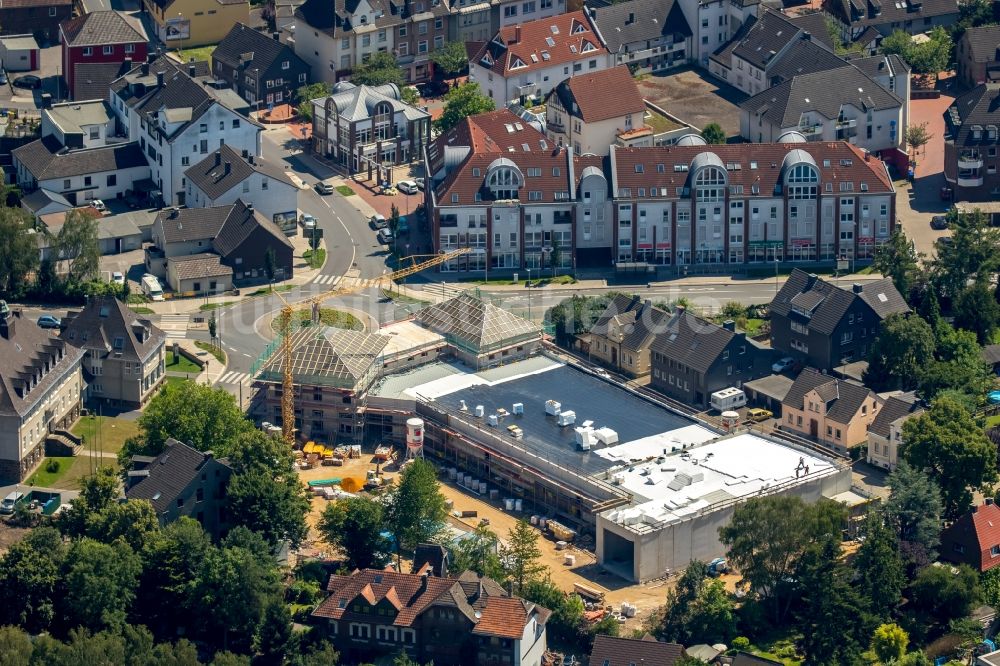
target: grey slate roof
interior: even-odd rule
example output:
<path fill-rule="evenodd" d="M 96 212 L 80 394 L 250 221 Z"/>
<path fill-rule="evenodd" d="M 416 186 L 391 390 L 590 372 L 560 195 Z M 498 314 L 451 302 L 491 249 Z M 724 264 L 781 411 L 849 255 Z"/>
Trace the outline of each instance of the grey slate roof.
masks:
<path fill-rule="evenodd" d="M 911 67 L 898 54 L 891 54 L 889 55 L 880 55 L 860 57 L 849 57 L 848 62 L 858 68 L 868 76 L 874 79 L 880 76 L 888 75 L 890 71 L 894 73 L 911 71 Z"/>
<path fill-rule="evenodd" d="M 840 380 L 824 374 L 813 368 L 807 367 L 799 374 L 786 395 L 783 404 L 796 409 L 804 409 L 804 396 L 815 389 L 820 399 L 826 403 L 827 417 L 839 423 L 848 423 L 861 407 L 864 401 L 874 396 L 873 392 L 865 386 L 846 380 Z"/>
<path fill-rule="evenodd" d="M 754 117 L 761 116 L 770 123 L 778 127 L 798 126 L 803 113 L 814 111 L 828 119 L 837 118 L 843 105 L 850 104 L 863 112 L 899 108 L 903 103 L 898 97 L 883 88 L 853 65 L 848 64 L 837 69 L 796 76 L 758 94 L 740 104 L 742 110 L 750 112 Z M 831 81 L 836 81 L 838 85 L 831 85 Z"/>
<path fill-rule="evenodd" d="M 618 342 L 625 348 L 637 351 L 650 344 L 654 336 L 665 328 L 671 313 L 652 306 L 651 302 L 621 294 L 615 297 L 591 328 L 592 334 L 608 337 Z"/>
<path fill-rule="evenodd" d="M 101 147 L 76 150 L 61 153 L 62 147 L 54 136 L 48 136 L 20 147 L 12 151 L 13 158 L 22 163 L 37 181 L 77 176 L 102 172 L 112 172 L 135 167 L 147 166 L 147 161 L 138 143 L 134 142 Z"/>
<path fill-rule="evenodd" d="M 904 394 L 890 397 L 885 401 L 868 430 L 873 433 L 887 439 L 890 434 L 890 425 L 901 419 L 918 415 L 924 411 L 922 405 L 913 393 Z"/>
<path fill-rule="evenodd" d="M 359 121 L 369 118 L 374 114 L 375 106 L 380 102 L 386 102 L 390 104 L 394 112 L 402 112 L 408 120 L 416 120 L 430 117 L 428 113 L 420 109 L 406 104 L 401 101 L 401 94 L 398 87 L 391 83 L 373 87 L 365 85 L 356 86 L 348 82 L 340 82 L 331 97 L 313 100 L 313 103 L 325 107 L 328 99 L 332 99 L 338 114 L 348 121 Z"/>
<path fill-rule="evenodd" d="M 968 43 L 970 52 L 973 62 L 980 63 L 990 63 L 998 60 L 997 54 L 1000 47 L 1000 25 L 967 27 L 962 39 Z"/>
<path fill-rule="evenodd" d="M 799 34 L 799 27 L 783 14 L 775 11 L 765 10 L 759 15 L 758 19 L 735 48 L 732 53 L 760 69 L 764 69 L 773 57 L 790 43 Z"/>
<path fill-rule="evenodd" d="M 691 313 L 679 306 L 672 314 L 664 329 L 658 332 L 650 347 L 651 351 L 660 354 L 700 373 L 707 371 L 737 334 Z M 747 340 L 748 345 L 754 344 L 752 340 Z"/>
<path fill-rule="evenodd" d="M 22 206 L 34 213 L 51 203 L 55 203 L 68 209 L 74 207 L 67 199 L 57 192 L 42 188 L 38 188 L 33 192 L 21 198 L 21 202 Z"/>
<path fill-rule="evenodd" d="M 602 1 L 585 7 L 608 49 L 613 53 L 619 52 L 624 45 L 658 39 L 663 36 L 674 35 L 683 38 L 691 37 L 693 33 L 682 11 L 679 3 L 674 0 L 627 0 L 629 1 L 606 5 Z"/>
<path fill-rule="evenodd" d="M 185 177 L 196 187 L 212 199 L 218 198 L 254 174 L 261 173 L 285 183 L 290 183 L 286 174 L 281 170 L 255 157 L 246 158 L 226 144 L 185 171 Z M 229 166 L 229 173 L 225 172 L 227 162 Z"/>
<path fill-rule="evenodd" d="M 99 46 L 107 44 L 144 43 L 148 41 L 148 37 L 142 31 L 141 23 L 130 21 L 119 12 L 107 10 L 87 13 L 60 23 L 60 27 L 70 47 Z"/>
<path fill-rule="evenodd" d="M 231 211 L 231 206 L 218 206 L 206 208 L 167 209 L 158 214 L 155 225 L 162 225 L 164 243 L 184 242 L 195 240 L 209 240 L 215 238 Z"/>
<path fill-rule="evenodd" d="M 203 466 L 214 458 L 211 454 L 203 453 L 175 439 L 167 438 L 164 449 L 148 467 L 148 476 L 126 491 L 126 497 L 130 500 L 149 500 L 158 514 L 166 512 L 180 495 L 199 475 Z M 218 463 L 228 467 L 228 461 L 219 458 Z"/>
<path fill-rule="evenodd" d="M 772 83 L 778 82 L 789 79 L 794 76 L 816 72 L 823 72 L 842 67 L 846 61 L 819 42 L 800 38 L 787 49 L 778 60 L 774 61 L 767 70 L 767 74 Z"/>
<path fill-rule="evenodd" d="M 823 44 L 832 50 L 834 46 L 833 40 L 827 25 L 827 19 L 828 15 L 821 11 L 817 11 L 796 16 L 790 17 L 790 21 L 801 29 L 809 32 L 813 40 Z"/>
<path fill-rule="evenodd" d="M 893 24 L 902 24 L 909 21 L 916 22 L 928 18 L 953 14 L 957 16 L 959 11 L 957 0 L 901 0 L 898 4 L 891 0 L 824 0 L 823 6 L 834 15 L 853 26 L 873 26 Z"/>
<path fill-rule="evenodd" d="M 111 83 L 125 73 L 124 69 L 126 65 L 122 63 L 77 63 L 74 67 L 74 87 L 72 94 L 74 99 L 81 100 L 102 99 L 107 98 Z"/>
<path fill-rule="evenodd" d="M 515 342 L 540 337 L 539 328 L 531 322 L 492 304 L 478 299 L 466 292 L 453 298 L 426 308 L 418 313 L 417 318 L 423 325 L 472 350 L 479 352 Z"/>
<path fill-rule="evenodd" d="M 1000 84 L 992 83 L 983 83 L 957 98 L 945 114 L 950 137 L 958 146 L 975 145 L 986 142 L 987 134 L 985 130 L 987 126 L 1000 127 Z M 978 126 L 983 130 L 979 141 L 972 139 L 972 126 Z"/>
<path fill-rule="evenodd" d="M 232 268 L 222 265 L 219 255 L 208 253 L 169 257 L 167 262 L 174 267 L 174 272 L 179 280 L 195 279 L 225 276 L 232 274 Z"/>
<path fill-rule="evenodd" d="M 991 344 L 983 347 L 982 352 L 983 361 L 991 365 L 997 365 L 1000 361 L 1000 344 Z"/>
<path fill-rule="evenodd" d="M 61 338 L 76 347 L 86 350 L 98 350 L 107 353 L 121 353 L 123 358 L 140 361 L 144 361 L 166 341 L 166 334 L 147 319 L 141 318 L 115 297 L 91 297 L 82 310 L 66 320 L 67 326 L 60 334 Z"/>
<path fill-rule="evenodd" d="M 269 36 L 241 23 L 236 23 L 218 45 L 212 55 L 213 64 L 217 59 L 229 69 L 239 69 L 241 65 L 241 55 L 252 54 L 252 67 L 262 72 L 268 69 L 277 61 L 288 61 L 295 64 L 296 69 L 308 67 L 295 53 L 292 48 Z"/>
<path fill-rule="evenodd" d="M 282 231 L 271 221 L 265 219 L 251 207 L 246 205 L 241 199 L 231 206 L 231 211 L 227 216 L 213 241 L 213 249 L 223 257 L 227 257 L 232 252 L 238 249 L 243 242 L 255 231 L 260 228 L 269 233 L 275 242 L 285 245 L 291 248 L 292 244 Z"/>

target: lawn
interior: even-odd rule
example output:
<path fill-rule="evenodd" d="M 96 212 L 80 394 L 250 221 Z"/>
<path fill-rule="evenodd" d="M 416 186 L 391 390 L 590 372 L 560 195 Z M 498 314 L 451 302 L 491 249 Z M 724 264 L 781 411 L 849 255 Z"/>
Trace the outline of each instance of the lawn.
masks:
<path fill-rule="evenodd" d="M 103 451 L 117 453 L 128 438 L 138 435 L 139 430 L 137 421 L 104 416 L 88 415 L 81 418 L 73 429 L 73 434 L 83 437 L 85 448 L 98 448 Z"/>
<path fill-rule="evenodd" d="M 165 377 L 164 389 L 169 386 L 175 386 L 184 382 L 191 381 L 190 379 L 185 377 L 179 376 L 173 376 L 169 375 Z"/>
<path fill-rule="evenodd" d="M 345 329 L 358 330 L 363 330 L 363 326 L 360 320 L 349 313 L 329 308 L 320 308 L 320 321 L 322 325 Z M 309 309 L 303 309 L 295 312 L 293 316 L 293 321 L 297 320 L 302 327 L 311 325 L 311 313 Z M 277 332 L 279 324 L 277 317 L 271 322 L 272 330 Z"/>
<path fill-rule="evenodd" d="M 343 196 L 349 196 L 356 195 L 352 188 L 346 185 L 339 185 L 334 189 Z"/>
<path fill-rule="evenodd" d="M 999 414 L 988 417 L 985 421 L 985 429 L 988 430 L 1000 424 L 1000 414 Z"/>
<path fill-rule="evenodd" d="M 233 304 L 233 302 L 218 302 L 216 303 L 208 303 L 200 305 L 199 308 L 200 311 L 210 311 L 228 306 Z"/>
<path fill-rule="evenodd" d="M 177 55 L 182 58 L 182 61 L 186 63 L 192 58 L 196 61 L 205 61 L 210 62 L 212 54 L 216 48 L 216 45 L 210 45 L 190 49 L 178 50 Z"/>
<path fill-rule="evenodd" d="M 281 292 L 281 293 L 289 291 L 293 289 L 295 285 L 279 285 L 272 288 L 266 287 L 262 287 L 246 295 L 249 297 L 253 297 L 267 295 L 273 292 Z"/>
<path fill-rule="evenodd" d="M 218 361 L 224 365 L 226 364 L 226 354 L 221 348 L 213 344 L 201 341 L 195 341 L 195 344 L 198 348 L 208 352 L 214 356 Z"/>
<path fill-rule="evenodd" d="M 316 250 L 306 250 L 303 254 L 303 258 L 307 260 L 311 268 L 316 269 L 321 268 L 324 264 L 326 260 L 326 249 L 318 249 Z"/>
<path fill-rule="evenodd" d="M 382 298 L 390 300 L 398 304 L 402 304 L 425 305 L 431 302 L 405 295 L 400 293 L 382 289 L 381 292 Z"/>
<path fill-rule="evenodd" d="M 59 482 L 70 470 L 74 465 L 76 458 L 72 457 L 47 457 L 43 461 L 38 470 L 28 478 L 26 483 L 30 486 L 55 487 Z M 58 467 L 55 471 L 49 471 L 48 467 L 52 462 L 56 463 Z"/>
<path fill-rule="evenodd" d="M 182 355 L 174 356 L 172 351 L 166 351 L 166 362 L 165 369 L 168 371 L 197 374 L 201 372 L 201 368 L 196 364 Z"/>
<path fill-rule="evenodd" d="M 136 307 L 134 306 L 130 308 L 135 314 L 148 315 L 155 314 L 155 311 L 150 308 L 146 307 Z"/>

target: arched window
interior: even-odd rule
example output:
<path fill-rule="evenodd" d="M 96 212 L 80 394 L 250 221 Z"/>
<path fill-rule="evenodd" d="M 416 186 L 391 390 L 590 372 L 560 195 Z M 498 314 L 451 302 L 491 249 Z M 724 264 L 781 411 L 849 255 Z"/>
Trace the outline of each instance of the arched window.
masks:
<path fill-rule="evenodd" d="M 519 169 L 511 162 L 502 158 L 493 163 L 488 169 L 486 179 L 486 185 L 491 191 L 495 199 L 499 200 L 506 199 L 518 199 L 518 189 L 523 186 L 523 177 Z"/>
<path fill-rule="evenodd" d="M 696 174 L 694 187 L 696 196 L 699 201 L 723 201 L 725 198 L 725 189 L 727 181 L 727 177 L 724 170 L 715 166 L 707 166 L 700 169 Z"/>
<path fill-rule="evenodd" d="M 393 133 L 392 131 L 393 109 L 391 104 L 385 101 L 381 101 L 375 107 L 373 117 L 373 122 L 375 137 L 380 140 L 386 140 L 392 137 Z"/>
<path fill-rule="evenodd" d="M 798 163 L 787 170 L 785 181 L 786 181 L 786 189 L 789 199 L 815 199 L 817 195 L 819 178 L 816 168 L 811 165 L 803 163 Z"/>

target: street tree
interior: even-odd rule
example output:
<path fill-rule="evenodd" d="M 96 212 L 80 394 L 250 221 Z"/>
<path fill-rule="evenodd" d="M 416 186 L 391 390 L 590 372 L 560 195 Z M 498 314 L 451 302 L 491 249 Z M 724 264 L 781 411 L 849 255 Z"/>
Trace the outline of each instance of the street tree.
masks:
<path fill-rule="evenodd" d="M 940 488 L 930 477 L 901 459 L 897 467 L 887 478 L 890 493 L 886 506 L 886 522 L 895 532 L 900 543 L 901 556 L 913 565 L 922 566 L 934 560 L 939 542 L 941 516 L 943 511 L 943 504 Z"/>
<path fill-rule="evenodd" d="M 264 255 L 265 273 L 269 282 L 273 281 L 276 273 L 276 254 L 274 248 L 270 246 L 268 246 L 265 251 Z"/>
<path fill-rule="evenodd" d="M 897 536 L 886 522 L 885 517 L 881 511 L 870 511 L 864 522 L 864 540 L 853 563 L 858 590 L 869 603 L 872 614 L 878 619 L 889 619 L 902 601 L 902 591 L 906 581 L 903 563 L 899 553 Z"/>
<path fill-rule="evenodd" d="M 218 323 L 217 319 L 216 312 L 213 310 L 208 321 L 208 328 L 210 336 L 210 340 L 214 343 L 217 338 L 217 331 Z"/>
<path fill-rule="evenodd" d="M 296 94 L 296 100 L 298 113 L 300 117 L 307 121 L 311 121 L 313 116 L 313 107 L 311 101 L 315 99 L 326 97 L 332 92 L 332 84 L 325 82 L 319 82 L 303 86 L 297 89 Z"/>
<path fill-rule="evenodd" d="M 404 72 L 399 66 L 394 55 L 385 51 L 372 53 L 368 60 L 357 65 L 351 73 L 351 82 L 357 85 L 377 86 L 392 83 L 401 88 L 406 87 L 406 82 Z"/>
<path fill-rule="evenodd" d="M 932 358 L 936 347 L 934 332 L 925 320 L 919 317 L 911 317 L 896 313 L 886 317 L 868 353 L 868 367 L 864 374 L 865 384 L 878 391 L 897 390 L 910 390 L 917 387 L 920 374 L 928 360 Z"/>
<path fill-rule="evenodd" d="M 445 496 L 440 492 L 435 467 L 429 462 L 419 459 L 408 466 L 399 477 L 399 485 L 390 496 L 387 509 L 387 523 L 396 540 L 397 550 L 397 565 L 400 559 L 400 551 L 404 550 L 412 552 L 418 544 L 428 542 L 441 531 L 448 513 Z"/>
<path fill-rule="evenodd" d="M 909 125 L 905 133 L 905 140 L 914 155 L 918 154 L 920 149 L 928 143 L 934 137 L 928 130 L 928 125 L 925 121 L 924 123 L 914 124 Z"/>
<path fill-rule="evenodd" d="M 27 277 L 39 266 L 39 257 L 36 237 L 27 231 L 32 228 L 30 215 L 23 209 L 0 207 L 0 296 L 9 300 L 19 297 L 27 287 Z"/>
<path fill-rule="evenodd" d="M 442 71 L 447 78 L 452 78 L 456 77 L 466 70 L 469 64 L 469 59 L 464 42 L 460 40 L 457 40 L 448 42 L 438 49 L 433 52 L 430 57 L 432 62 Z"/>
<path fill-rule="evenodd" d="M 904 658 L 909 641 L 909 635 L 903 628 L 894 623 L 886 623 L 878 626 L 873 633 L 871 643 L 871 650 L 881 664 L 895 664 Z"/>
<path fill-rule="evenodd" d="M 919 275 L 920 255 L 916 252 L 914 244 L 905 234 L 901 227 L 896 227 L 893 231 L 888 242 L 878 247 L 872 264 L 874 269 L 883 275 L 892 279 L 894 285 L 899 293 L 905 297 L 909 294 Z"/>
<path fill-rule="evenodd" d="M 98 238 L 98 222 L 94 214 L 85 209 L 74 209 L 67 214 L 64 222 L 54 239 L 54 251 L 56 256 L 67 262 L 66 280 L 69 285 L 76 286 L 98 278 L 101 253 Z"/>
<path fill-rule="evenodd" d="M 727 139 L 725 132 L 719 124 L 713 122 L 705 126 L 702 130 L 701 134 L 707 144 L 725 144 Z"/>
<path fill-rule="evenodd" d="M 63 614 L 62 626 L 69 627 L 80 626 L 93 631 L 109 628 L 119 628 L 124 623 L 135 596 L 142 565 L 139 557 L 127 544 L 120 540 L 108 545 L 85 537 L 72 543 L 69 547 L 63 566 L 57 603 Z"/>
<path fill-rule="evenodd" d="M 437 126 L 440 131 L 444 132 L 456 126 L 463 118 L 495 110 L 495 104 L 493 100 L 482 93 L 477 83 L 468 82 L 451 89 L 444 97 L 445 105 L 442 116 L 436 122 Z"/>
<path fill-rule="evenodd" d="M 481 523 L 467 537 L 461 540 L 455 548 L 452 564 L 454 570 L 457 574 L 467 570 L 473 571 L 481 576 L 485 576 L 501 582 L 507 577 L 500 556 L 499 538 L 487 524 Z"/>
<path fill-rule="evenodd" d="M 1000 320 L 1000 305 L 995 298 L 993 291 L 983 282 L 978 281 L 965 287 L 959 294 L 953 305 L 954 325 L 958 327 L 975 333 L 980 346 L 989 344 Z"/>
<path fill-rule="evenodd" d="M 384 507 L 380 501 L 369 496 L 358 496 L 338 500 L 328 504 L 323 511 L 318 527 L 326 542 L 344 552 L 347 566 L 352 569 L 383 568 L 389 560 L 391 555 L 391 543 L 381 534 L 386 528 Z"/>
<path fill-rule="evenodd" d="M 538 545 L 538 532 L 526 520 L 521 519 L 509 530 L 507 541 L 501 548 L 501 559 L 510 577 L 514 583 L 516 590 L 520 590 L 526 583 L 540 576 L 546 569 L 545 565 L 541 563 L 541 551 Z"/>
<path fill-rule="evenodd" d="M 905 422 L 903 426 L 900 457 L 915 468 L 928 474 L 941 488 L 945 516 L 954 519 L 970 506 L 973 491 L 985 491 L 989 485 L 997 480 L 997 448 L 985 435 L 982 429 L 964 407 L 949 397 L 938 397 L 927 412 Z"/>

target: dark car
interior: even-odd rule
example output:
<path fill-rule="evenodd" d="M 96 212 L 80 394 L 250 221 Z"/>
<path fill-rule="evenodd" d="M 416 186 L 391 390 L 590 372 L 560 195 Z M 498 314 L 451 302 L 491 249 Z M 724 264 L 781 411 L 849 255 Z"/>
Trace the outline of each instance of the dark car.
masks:
<path fill-rule="evenodd" d="M 42 81 L 39 77 L 32 75 L 24 75 L 18 77 L 13 80 L 13 84 L 15 87 L 27 89 L 37 89 L 42 87 Z"/>
<path fill-rule="evenodd" d="M 47 329 L 56 329 L 61 327 L 61 321 L 59 318 L 52 315 L 43 315 L 38 318 L 37 323 L 40 328 Z"/>
<path fill-rule="evenodd" d="M 930 225 L 932 229 L 939 230 L 943 230 L 948 228 L 947 216 L 943 215 L 936 215 L 931 218 Z"/>
<path fill-rule="evenodd" d="M 935 245 L 940 249 L 950 246 L 953 242 L 953 238 L 949 236 L 944 236 L 939 238 L 935 241 Z"/>

